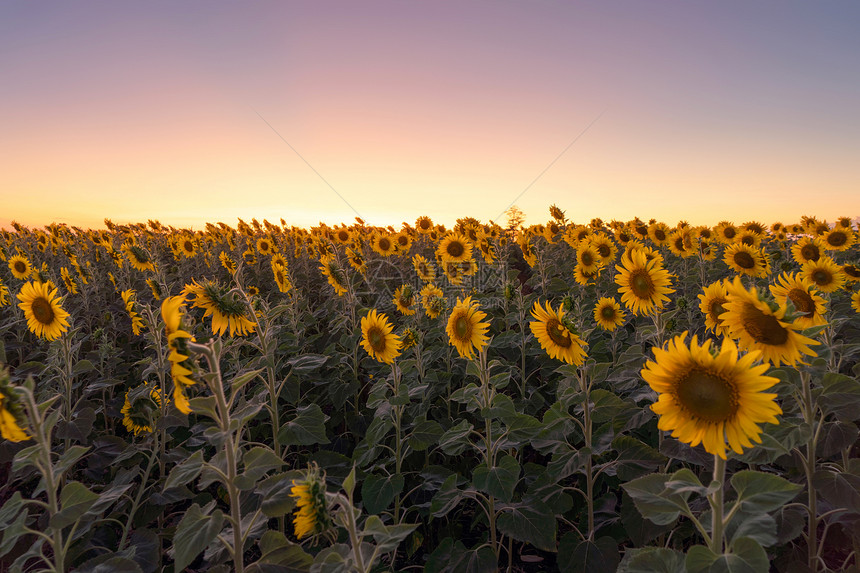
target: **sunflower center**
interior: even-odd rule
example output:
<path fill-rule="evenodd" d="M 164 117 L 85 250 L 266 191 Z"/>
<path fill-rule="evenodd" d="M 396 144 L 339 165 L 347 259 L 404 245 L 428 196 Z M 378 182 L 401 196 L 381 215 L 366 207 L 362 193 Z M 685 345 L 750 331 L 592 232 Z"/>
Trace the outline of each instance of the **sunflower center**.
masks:
<path fill-rule="evenodd" d="M 643 236 L 647 235 L 647 227 L 645 226 L 637 226 L 635 229 L 637 233 L 641 236 Z"/>
<path fill-rule="evenodd" d="M 808 315 L 813 313 L 815 309 L 814 301 L 807 291 L 797 288 L 790 290 L 787 296 L 794 305 L 797 311 Z"/>
<path fill-rule="evenodd" d="M 649 298 L 654 292 L 653 282 L 649 273 L 645 270 L 639 270 L 632 272 L 630 279 L 630 286 L 636 296 L 640 298 Z"/>
<path fill-rule="evenodd" d="M 371 346 L 375 352 L 380 353 L 385 350 L 386 344 L 385 336 L 381 329 L 377 327 L 373 327 L 368 330 L 367 338 Z"/>
<path fill-rule="evenodd" d="M 186 251 L 190 251 L 194 250 L 194 248 L 193 244 L 189 241 L 185 241 L 184 243 L 184 247 Z"/>
<path fill-rule="evenodd" d="M 738 408 L 736 392 L 731 383 L 719 376 L 705 370 L 695 369 L 690 372 L 677 384 L 677 398 L 683 407 L 695 416 L 709 422 L 717 423 L 727 421 L 734 415 Z"/>
<path fill-rule="evenodd" d="M 21 261 L 15 261 L 14 266 L 16 272 L 21 273 L 27 272 L 26 271 L 26 264 Z"/>
<path fill-rule="evenodd" d="M 655 237 L 658 241 L 662 241 L 665 240 L 666 236 L 665 232 L 661 229 L 657 229 L 654 233 Z"/>
<path fill-rule="evenodd" d="M 775 316 L 766 314 L 752 304 L 746 304 L 741 314 L 742 323 L 747 333 L 757 342 L 768 345 L 774 345 L 778 346 L 784 344 L 788 339 L 788 330 L 779 324 L 778 320 Z"/>
<path fill-rule="evenodd" d="M 400 246 L 406 246 L 408 242 L 408 237 L 402 236 L 401 236 L 397 238 L 397 241 Z"/>
<path fill-rule="evenodd" d="M 847 241 L 847 237 L 844 233 L 840 232 L 833 232 L 828 235 L 827 240 L 828 244 L 835 246 L 840 246 L 844 245 Z"/>
<path fill-rule="evenodd" d="M 820 256 L 819 249 L 815 245 L 807 244 L 802 247 L 800 251 L 801 255 L 804 260 L 814 261 L 818 260 Z"/>
<path fill-rule="evenodd" d="M 747 235 L 743 237 L 742 236 L 741 243 L 748 246 L 753 246 L 755 243 L 755 238 L 751 236 Z"/>
<path fill-rule="evenodd" d="M 744 251 L 741 251 L 734 254 L 734 262 L 740 267 L 744 269 L 751 269 L 755 267 L 755 262 L 753 258 L 749 253 Z"/>
<path fill-rule="evenodd" d="M 848 276 L 854 278 L 860 278 L 860 269 L 854 265 L 849 264 L 843 266 L 843 272 Z"/>
<path fill-rule="evenodd" d="M 51 305 L 46 299 L 41 297 L 33 300 L 31 304 L 31 310 L 36 320 L 42 324 L 47 325 L 52 323 L 55 315 Z"/>
<path fill-rule="evenodd" d="M 590 266 L 594 263 L 594 259 L 591 253 L 587 251 L 582 253 L 581 258 L 581 263 L 585 266 Z"/>
<path fill-rule="evenodd" d="M 601 244 L 597 246 L 597 250 L 600 256 L 604 258 L 606 258 L 610 256 L 611 252 L 611 250 L 609 246 L 605 244 Z"/>
<path fill-rule="evenodd" d="M 812 273 L 811 277 L 816 284 L 821 285 L 829 285 L 832 281 L 832 276 L 829 272 L 824 269 L 817 269 Z"/>
<path fill-rule="evenodd" d="M 470 341 L 471 339 L 472 324 L 465 315 L 460 315 L 455 322 L 455 332 L 459 340 L 464 341 Z"/>
<path fill-rule="evenodd" d="M 453 257 L 459 257 L 463 255 L 465 249 L 462 243 L 458 241 L 451 241 L 447 246 L 446 250 L 449 255 Z"/>
<path fill-rule="evenodd" d="M 714 318 L 719 323 L 719 316 L 725 311 L 723 305 L 727 300 L 723 298 L 713 300 L 710 304 L 709 309 L 710 316 Z"/>
<path fill-rule="evenodd" d="M 615 308 L 612 306 L 606 305 L 601 308 L 600 315 L 603 319 L 608 320 L 614 320 L 616 315 Z"/>
<path fill-rule="evenodd" d="M 546 331 L 550 339 L 558 346 L 563 348 L 567 348 L 571 346 L 572 342 L 569 335 L 565 335 L 567 331 L 557 318 L 550 318 L 546 324 Z"/>
<path fill-rule="evenodd" d="M 345 231 L 340 231 L 338 236 L 340 241 L 344 242 L 348 240 L 349 238 L 349 234 Z"/>
<path fill-rule="evenodd" d="M 380 248 L 381 249 L 385 251 L 389 250 L 391 247 L 391 243 L 389 239 L 384 237 L 380 239 L 378 244 Z"/>
<path fill-rule="evenodd" d="M 733 239 L 736 235 L 736 230 L 730 227 L 725 229 L 724 229 L 723 233 L 724 237 L 728 239 Z"/>

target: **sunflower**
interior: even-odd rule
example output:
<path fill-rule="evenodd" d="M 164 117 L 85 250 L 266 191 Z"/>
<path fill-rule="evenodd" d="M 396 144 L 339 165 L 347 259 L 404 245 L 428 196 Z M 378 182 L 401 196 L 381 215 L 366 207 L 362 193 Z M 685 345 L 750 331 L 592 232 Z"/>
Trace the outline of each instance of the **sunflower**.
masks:
<path fill-rule="evenodd" d="M 148 285 L 155 300 L 161 300 L 162 296 L 163 296 L 161 287 L 159 283 L 154 279 L 146 279 L 146 284 Z"/>
<path fill-rule="evenodd" d="M 489 236 L 483 236 L 478 242 L 478 247 L 484 260 L 488 264 L 493 264 L 496 259 L 496 253 L 495 246 Z"/>
<path fill-rule="evenodd" d="M 286 269 L 288 265 L 286 259 L 279 253 L 274 253 L 270 259 L 270 263 L 273 267 L 276 265 Z"/>
<path fill-rule="evenodd" d="M 429 217 L 425 216 L 420 216 L 416 221 L 415 226 L 417 230 L 420 234 L 429 234 L 434 228 L 433 222 Z"/>
<path fill-rule="evenodd" d="M 537 255 L 527 236 L 523 235 L 517 242 L 521 249 L 524 260 L 530 267 L 534 267 L 537 263 Z"/>
<path fill-rule="evenodd" d="M 578 264 L 575 265 L 573 273 L 575 282 L 583 286 L 587 286 L 591 284 L 596 284 L 597 281 L 603 268 L 602 266 L 593 267 L 591 270 L 585 268 Z"/>
<path fill-rule="evenodd" d="M 31 263 L 25 256 L 18 254 L 9 258 L 8 262 L 8 266 L 14 277 L 25 281 L 31 274 L 33 269 Z"/>
<path fill-rule="evenodd" d="M 366 261 L 361 251 L 359 250 L 348 247 L 345 254 L 350 265 L 358 272 L 362 275 L 365 275 L 367 271 Z"/>
<path fill-rule="evenodd" d="M 487 332 L 489 328 L 489 322 L 480 322 L 487 317 L 485 312 L 479 310 L 479 305 L 477 301 L 472 301 L 471 296 L 462 300 L 458 298 L 449 318 L 446 329 L 450 341 L 462 358 L 473 359 L 475 349 L 480 353 L 488 343 Z"/>
<path fill-rule="evenodd" d="M 787 308 L 783 306 L 774 310 L 764 301 L 760 299 L 757 291 L 754 286 L 749 290 L 745 289 L 739 277 L 735 277 L 734 282 L 727 284 L 728 300 L 724 305 L 725 312 L 720 315 L 723 324 L 732 338 L 736 339 L 743 350 L 760 350 L 762 354 L 761 358 L 778 366 L 782 363 L 794 365 L 802 359 L 802 354 L 816 355 L 808 346 L 821 344 L 800 334 L 801 326 L 783 321 Z"/>
<path fill-rule="evenodd" d="M 348 285 L 346 275 L 337 262 L 335 255 L 326 254 L 320 258 L 320 270 L 339 296 L 346 294 Z"/>
<path fill-rule="evenodd" d="M 468 260 L 472 258 L 472 244 L 463 235 L 453 232 L 445 236 L 439 244 L 436 251 L 437 255 L 443 263 L 452 262 L 460 262 Z"/>
<path fill-rule="evenodd" d="M 674 254 L 683 258 L 687 258 L 696 255 L 698 252 L 695 237 L 689 228 L 683 228 L 672 232 L 669 237 L 667 244 L 670 251 Z"/>
<path fill-rule="evenodd" d="M 187 296 L 194 295 L 193 307 L 204 309 L 204 318 L 212 315 L 212 328 L 213 334 L 222 335 L 229 330 L 229 336 L 250 334 L 255 331 L 256 323 L 249 320 L 245 315 L 248 309 L 246 303 L 231 291 L 227 291 L 214 281 L 204 281 L 200 284 L 193 280 L 191 284 L 187 284 L 183 290 L 183 295 Z"/>
<path fill-rule="evenodd" d="M 169 351 L 168 360 L 171 364 L 171 374 L 174 384 L 173 400 L 177 409 L 184 414 L 190 414 L 191 410 L 189 402 L 185 392 L 187 387 L 193 386 L 195 382 L 188 376 L 192 374 L 193 363 L 190 359 L 188 352 L 187 342 L 195 340 L 193 336 L 183 328 L 183 314 L 182 310 L 185 300 L 183 296 L 174 296 L 163 299 L 161 310 L 162 316 L 165 326 Z"/>
<path fill-rule="evenodd" d="M 345 227 L 341 227 L 336 230 L 334 234 L 334 239 L 339 243 L 343 245 L 349 244 L 352 240 L 352 235 L 349 229 Z"/>
<path fill-rule="evenodd" d="M 761 243 L 762 239 L 762 235 L 753 231 L 749 230 L 742 230 L 737 236 L 735 242 L 741 243 L 748 246 L 753 247 L 759 247 Z"/>
<path fill-rule="evenodd" d="M 851 296 L 851 306 L 855 311 L 856 313 L 860 313 L 860 290 L 854 292 Z"/>
<path fill-rule="evenodd" d="M 823 316 L 827 302 L 818 295 L 812 282 L 798 273 L 791 275 L 784 273 L 777 280 L 777 284 L 772 284 L 769 288 L 777 303 L 782 306 L 786 304 L 788 299 L 792 302 L 796 310 L 801 316 L 795 319 L 794 323 L 799 325 L 802 329 L 827 324 Z"/>
<path fill-rule="evenodd" d="M 602 232 L 597 232 L 591 238 L 590 243 L 597 253 L 601 260 L 602 264 L 607 265 L 614 262 L 618 251 L 617 247 L 610 237 Z"/>
<path fill-rule="evenodd" d="M 282 267 L 273 264 L 272 269 L 275 281 L 278 286 L 280 292 L 285 293 L 289 292 L 292 288 L 292 285 L 287 275 L 287 271 Z"/>
<path fill-rule="evenodd" d="M 222 267 L 226 269 L 231 275 L 235 274 L 237 269 L 237 265 L 235 261 L 223 250 L 219 255 L 219 261 Z"/>
<path fill-rule="evenodd" d="M 732 223 L 725 221 L 721 221 L 713 230 L 713 231 L 718 241 L 725 244 L 729 244 L 734 242 L 738 234 L 738 230 Z"/>
<path fill-rule="evenodd" d="M 136 245 L 129 243 L 127 243 L 121 248 L 126 255 L 126 257 L 135 269 L 142 272 L 149 270 L 154 272 L 155 268 L 150 256 L 144 249 Z"/>
<path fill-rule="evenodd" d="M 147 382 L 138 387 L 126 392 L 124 404 L 121 410 L 123 417 L 123 423 L 127 430 L 137 436 L 143 433 L 153 433 L 155 421 L 160 414 L 162 399 L 161 391 L 153 384 Z"/>
<path fill-rule="evenodd" d="M 531 331 L 550 358 L 557 359 L 569 364 L 582 365 L 586 357 L 584 347 L 586 343 L 574 332 L 567 326 L 562 304 L 554 311 L 548 301 L 544 309 L 536 300 L 530 314 L 537 320 L 529 323 Z"/>
<path fill-rule="evenodd" d="M 27 441 L 30 437 L 25 430 L 21 428 L 21 424 L 18 413 L 19 408 L 15 402 L 10 397 L 12 392 L 6 393 L 8 384 L 4 383 L 4 387 L 0 393 L 0 435 L 4 439 L 14 442 Z M 6 380 L 3 382 L 8 382 L 8 371 L 4 369 L 0 374 L 1 377 L 5 374 Z"/>
<path fill-rule="evenodd" d="M 840 266 L 835 263 L 830 257 L 823 256 L 816 261 L 811 261 L 804 263 L 801 267 L 801 274 L 807 279 L 813 283 L 823 292 L 828 293 L 833 292 L 839 289 L 844 285 L 846 278 Z"/>
<path fill-rule="evenodd" d="M 660 397 L 650 408 L 659 416 L 658 429 L 672 432 L 672 436 L 694 447 L 701 443 L 707 452 L 725 459 L 727 446 L 737 454 L 743 454 L 743 447 L 753 447 L 752 441 L 761 443 L 759 423 L 779 424 L 776 416 L 783 412 L 774 400 L 778 395 L 762 392 L 780 381 L 776 378 L 763 375 L 769 368 L 768 364 L 754 364 L 760 353 L 755 350 L 739 358 L 737 346 L 731 339 L 725 338 L 716 357 L 711 351 L 710 339 L 699 345 L 695 335 L 687 347 L 686 332 L 672 339 L 663 349 L 654 348 L 655 360 L 647 362 L 641 373 L 643 378 Z"/>
<path fill-rule="evenodd" d="M 593 274 L 597 271 L 598 267 L 602 262 L 602 258 L 590 242 L 581 242 L 576 251 L 576 264 L 581 267 L 582 272 L 586 274 Z"/>
<path fill-rule="evenodd" d="M 0 279 L 0 307 L 8 305 L 10 303 L 9 292 L 8 288 L 3 282 L 1 277 Z"/>
<path fill-rule="evenodd" d="M 197 246 L 196 242 L 192 236 L 186 236 L 179 237 L 178 244 L 179 250 L 181 254 L 188 258 L 194 257 L 197 251 L 196 250 Z"/>
<path fill-rule="evenodd" d="M 667 294 L 673 292 L 670 275 L 657 260 L 647 261 L 645 254 L 640 251 L 636 250 L 627 252 L 621 259 L 621 265 L 616 265 L 617 274 L 614 281 L 619 285 L 618 291 L 625 306 L 636 314 L 648 314 L 660 310 L 669 298 Z"/>
<path fill-rule="evenodd" d="M 602 297 L 597 302 L 594 309 L 594 318 L 598 325 L 603 329 L 612 332 L 625 321 L 625 314 L 620 305 L 615 299 L 608 297 Z"/>
<path fill-rule="evenodd" d="M 66 267 L 61 267 L 61 277 L 64 283 L 69 294 L 76 294 L 79 292 L 76 284 L 73 278 L 70 273 Z"/>
<path fill-rule="evenodd" d="M 755 277 L 764 277 L 767 273 L 767 269 L 766 260 L 761 250 L 738 242 L 726 246 L 723 256 L 724 263 L 737 273 L 743 274 Z"/>
<path fill-rule="evenodd" d="M 21 301 L 18 306 L 23 310 L 28 323 L 29 330 L 38 336 L 43 337 L 51 341 L 60 337 L 69 328 L 68 318 L 69 314 L 65 312 L 60 304 L 61 300 L 55 298 L 57 291 L 50 283 L 27 282 L 16 296 Z"/>
<path fill-rule="evenodd" d="M 391 364 L 399 356 L 402 343 L 399 336 L 393 334 L 393 327 L 384 314 L 373 309 L 361 320 L 362 336 L 361 344 L 371 357 L 381 362 Z"/>
<path fill-rule="evenodd" d="M 822 255 L 823 246 L 818 238 L 800 237 L 791 248 L 792 255 L 797 264 L 802 265 L 807 262 L 812 261 L 817 261 Z"/>
<path fill-rule="evenodd" d="M 852 230 L 839 227 L 835 227 L 823 235 L 821 239 L 825 249 L 836 251 L 844 251 L 849 249 L 854 243 L 856 239 Z"/>
<path fill-rule="evenodd" d="M 387 234 L 381 233 L 376 233 L 371 238 L 371 248 L 382 256 L 389 256 L 395 253 L 396 249 L 396 244 L 392 237 Z"/>
<path fill-rule="evenodd" d="M 446 308 L 447 304 L 443 291 L 431 283 L 427 283 L 419 292 L 421 303 L 427 316 L 432 319 L 437 318 Z"/>
<path fill-rule="evenodd" d="M 293 521 L 296 538 L 301 539 L 309 535 L 314 535 L 324 532 L 330 527 L 331 521 L 328 510 L 324 477 L 320 476 L 317 466 L 312 466 L 304 479 L 299 481 L 293 480 L 289 496 L 296 498 L 296 509 Z"/>
<path fill-rule="evenodd" d="M 416 310 L 411 308 L 415 301 L 415 293 L 412 286 L 413 285 L 405 284 L 396 289 L 393 297 L 393 301 L 398 311 L 407 316 L 415 314 Z"/>
<path fill-rule="evenodd" d="M 402 231 L 394 235 L 394 240 L 396 251 L 404 254 L 408 253 L 411 247 L 412 243 L 412 239 L 406 231 Z"/>
<path fill-rule="evenodd" d="M 728 292 L 726 286 L 725 281 L 721 280 L 713 283 L 704 288 L 704 293 L 697 296 L 700 300 L 699 308 L 705 317 L 705 323 L 706 329 L 713 331 L 717 336 L 724 336 L 726 333 L 726 328 L 719 316 L 725 311 L 724 306 L 728 299 Z"/>
<path fill-rule="evenodd" d="M 670 232 L 669 226 L 661 222 L 657 222 L 648 226 L 648 236 L 655 245 L 659 247 L 668 244 Z"/>
<path fill-rule="evenodd" d="M 266 237 L 262 237 L 256 240 L 256 248 L 258 252 L 262 255 L 267 256 L 272 254 L 275 252 L 275 248 L 270 238 Z"/>
<path fill-rule="evenodd" d="M 853 283 L 860 281 L 860 265 L 850 263 L 842 265 L 841 269 L 846 278 L 846 282 Z"/>
<path fill-rule="evenodd" d="M 125 303 L 125 308 L 131 319 L 132 323 L 132 331 L 135 336 L 139 335 L 144 325 L 143 321 L 136 309 L 135 292 L 132 288 L 121 292 L 121 297 Z"/>

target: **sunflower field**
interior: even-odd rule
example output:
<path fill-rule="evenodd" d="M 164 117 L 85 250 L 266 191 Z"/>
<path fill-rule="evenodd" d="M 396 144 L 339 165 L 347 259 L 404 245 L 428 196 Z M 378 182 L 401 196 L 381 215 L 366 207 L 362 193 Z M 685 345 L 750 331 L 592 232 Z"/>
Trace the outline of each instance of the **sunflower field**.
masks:
<path fill-rule="evenodd" d="M 644 220 L 574 223 L 554 205 L 547 224 L 502 226 L 463 217 L 450 230 L 423 216 L 399 229 L 355 224 L 304 228 L 269 223 L 208 224 L 204 230 L 176 229 L 155 221 L 90 230 L 55 224 L 35 230 L 16 224 L 0 240 L 0 571 L 171 572 L 561 571 L 566 572 L 816 572 L 857 570 L 860 562 L 860 263 L 860 235 L 849 217 L 830 223 L 806 216 L 795 223 L 723 222 L 712 228 Z"/>

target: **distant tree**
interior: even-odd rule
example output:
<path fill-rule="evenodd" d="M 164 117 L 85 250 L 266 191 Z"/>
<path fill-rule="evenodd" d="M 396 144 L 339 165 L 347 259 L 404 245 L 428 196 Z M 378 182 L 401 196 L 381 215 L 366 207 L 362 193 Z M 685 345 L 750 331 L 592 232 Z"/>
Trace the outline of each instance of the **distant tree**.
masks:
<path fill-rule="evenodd" d="M 514 231 L 521 227 L 525 221 L 526 218 L 524 213 L 516 205 L 512 205 L 505 213 L 507 218 L 507 230 Z"/>

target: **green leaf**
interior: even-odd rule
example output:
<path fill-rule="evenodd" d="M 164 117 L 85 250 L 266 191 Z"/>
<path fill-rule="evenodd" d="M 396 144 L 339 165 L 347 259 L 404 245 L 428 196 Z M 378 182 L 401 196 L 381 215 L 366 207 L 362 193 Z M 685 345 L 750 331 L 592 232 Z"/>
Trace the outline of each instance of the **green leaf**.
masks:
<path fill-rule="evenodd" d="M 817 452 L 823 458 L 827 458 L 835 455 L 852 446 L 857 440 L 859 432 L 856 424 L 852 422 L 842 422 L 837 421 L 826 423 L 817 445 Z"/>
<path fill-rule="evenodd" d="M 342 484 L 342 488 L 346 493 L 348 498 L 351 500 L 352 498 L 356 482 L 356 469 L 354 464 L 350 472 L 344 480 Z"/>
<path fill-rule="evenodd" d="M 26 522 L 29 516 L 28 512 L 25 508 L 11 524 L 2 529 L 2 542 L 0 542 L 0 559 L 14 548 L 18 540 L 25 532 Z"/>
<path fill-rule="evenodd" d="M 757 541 L 747 537 L 741 537 L 734 542 L 731 553 L 718 556 L 709 569 L 709 573 L 758 573 L 770 571 L 770 563 L 766 552 Z"/>
<path fill-rule="evenodd" d="M 377 476 L 370 474 L 363 481 L 361 490 L 362 494 L 362 500 L 368 513 L 373 514 L 377 514 L 387 509 L 397 495 L 401 493 L 403 489 L 405 481 L 402 474 L 398 474 L 382 477 Z"/>
<path fill-rule="evenodd" d="M 67 449 L 60 457 L 55 465 L 53 470 L 55 478 L 57 478 L 68 470 L 88 452 L 91 448 L 75 445 Z"/>
<path fill-rule="evenodd" d="M 667 458 L 658 451 L 637 439 L 626 435 L 619 435 L 612 441 L 612 447 L 618 454 L 615 470 L 619 479 L 626 482 L 645 474 L 654 472 L 659 467 L 666 463 Z"/>
<path fill-rule="evenodd" d="M 824 375 L 822 379 L 822 392 L 819 398 L 819 403 L 826 415 L 831 414 L 841 421 L 848 422 L 860 419 L 860 380 L 850 376 L 830 372 Z"/>
<path fill-rule="evenodd" d="M 812 486 L 817 490 L 822 498 L 837 508 L 845 508 L 860 514 L 860 476 L 850 473 L 841 472 L 839 473 L 826 470 L 819 470 L 814 473 Z"/>
<path fill-rule="evenodd" d="M 587 540 L 582 541 L 576 533 L 570 531 L 562 537 L 559 544 L 558 555 L 559 568 L 562 573 L 615 573 L 621 558 L 618 548 L 618 543 L 613 538 L 606 536 L 599 538 L 594 542 Z"/>
<path fill-rule="evenodd" d="M 441 426 L 437 421 L 422 419 L 416 421 L 415 425 L 408 438 L 408 442 L 411 448 L 416 451 L 423 451 L 435 444 L 443 434 L 443 430 Z"/>
<path fill-rule="evenodd" d="M 293 486 L 293 480 L 301 479 L 303 475 L 301 471 L 295 470 L 289 472 L 273 475 L 261 481 L 257 484 L 257 491 L 262 497 L 262 503 L 261 507 L 264 514 L 270 518 L 284 516 L 294 509 L 295 505 L 295 499 L 289 495 Z"/>
<path fill-rule="evenodd" d="M 557 523 L 554 512 L 549 506 L 537 500 L 532 500 L 528 503 L 508 504 L 500 504 L 499 509 L 502 513 L 497 521 L 498 530 L 518 541 L 530 543 L 541 550 L 554 551 L 556 547 L 556 539 Z"/>
<path fill-rule="evenodd" d="M 392 551 L 397 548 L 402 541 L 418 527 L 418 524 L 405 524 L 386 526 L 377 515 L 371 515 L 366 521 L 364 527 L 363 535 L 368 536 L 372 535 L 381 553 L 386 553 Z"/>
<path fill-rule="evenodd" d="M 11 497 L 6 501 L 0 510 L 0 531 L 18 515 L 18 513 L 23 506 L 23 501 L 22 496 L 19 490 L 15 490 Z"/>
<path fill-rule="evenodd" d="M 328 358 L 327 356 L 318 354 L 305 354 L 293 358 L 287 361 L 287 364 L 291 365 L 293 372 L 300 373 L 306 373 L 311 372 L 320 368 L 325 364 Z"/>
<path fill-rule="evenodd" d="M 174 561 L 174 571 L 182 571 L 215 539 L 222 529 L 224 521 L 223 513 L 217 509 L 210 515 L 204 514 L 198 504 L 194 503 L 188 509 L 178 525 L 173 539 Z"/>
<path fill-rule="evenodd" d="M 278 437 L 282 445 L 303 445 L 326 444 L 329 440 L 326 435 L 325 422 L 327 418 L 317 404 L 297 408 L 297 415 L 293 420 L 288 422 L 280 429 Z"/>
<path fill-rule="evenodd" d="M 625 556 L 617 571 L 621 573 L 686 573 L 684 554 L 668 548 L 644 548 L 642 549 L 631 549 L 625 552 Z"/>
<path fill-rule="evenodd" d="M 461 454 L 470 444 L 468 437 L 473 427 L 467 420 L 463 419 L 456 425 L 451 427 L 443 434 L 439 440 L 439 445 L 443 452 L 448 455 L 455 456 Z"/>
<path fill-rule="evenodd" d="M 81 483 L 76 481 L 70 481 L 62 490 L 60 496 L 60 511 L 51 517 L 50 524 L 52 528 L 61 529 L 70 525 L 87 512 L 100 497 L 91 491 Z"/>
<path fill-rule="evenodd" d="M 732 519 L 726 527 L 726 537 L 730 540 L 729 547 L 737 539 L 743 537 L 747 537 L 755 540 L 765 547 L 771 546 L 777 544 L 777 525 L 775 519 L 767 513 L 759 512 L 749 512 L 741 511 L 734 515 Z"/>
<path fill-rule="evenodd" d="M 455 507 L 457 506 L 464 496 L 462 491 L 457 488 L 458 474 L 451 474 L 442 484 L 436 494 L 431 501 L 430 508 L 431 514 L 435 517 L 442 517 L 446 515 Z"/>
<path fill-rule="evenodd" d="M 719 557 L 707 547 L 702 545 L 697 545 L 690 548 L 687 552 L 685 562 L 687 573 L 705 573 Z"/>
<path fill-rule="evenodd" d="M 671 476 L 666 474 L 650 474 L 621 485 L 634 501 L 636 507 L 643 516 L 659 525 L 666 525 L 675 521 L 681 512 L 688 512 L 687 500 L 694 490 L 705 489 L 700 483 L 684 487 L 680 485 L 673 488 L 666 488 L 669 482 L 674 481 L 680 484 L 686 483 L 686 479 L 678 480 L 674 479 L 684 469 Z"/>
<path fill-rule="evenodd" d="M 184 461 L 173 468 L 165 481 L 162 492 L 174 487 L 190 485 L 201 473 L 203 461 L 203 452 L 198 450 Z"/>
<path fill-rule="evenodd" d="M 259 374 L 265 370 L 265 368 L 261 368 L 256 370 L 250 371 L 238 376 L 233 378 L 231 382 L 231 387 L 233 394 L 239 390 L 247 384 L 256 378 Z"/>
<path fill-rule="evenodd" d="M 802 487 L 775 475 L 745 469 L 734 474 L 731 479 L 731 484 L 738 496 L 738 502 L 743 510 L 749 512 L 768 512 L 778 509 L 790 501 L 801 491 Z"/>
<path fill-rule="evenodd" d="M 473 484 L 476 489 L 493 496 L 505 502 L 512 502 L 514 490 L 519 480 L 520 467 L 516 459 L 508 455 L 504 455 L 499 460 L 497 465 L 491 469 L 482 464 L 473 471 Z"/>
<path fill-rule="evenodd" d="M 85 360 L 80 360 L 75 363 L 72 369 L 72 375 L 77 376 L 95 370 L 95 367 L 91 361 L 84 359 Z"/>
<path fill-rule="evenodd" d="M 102 555 L 85 563 L 79 567 L 75 569 L 75 573 L 143 573 L 141 567 L 134 561 L 129 558 L 114 554 L 112 555 Z"/>
<path fill-rule="evenodd" d="M 267 530 L 258 541 L 261 556 L 259 560 L 245 569 L 249 573 L 265 573 L 272 570 L 264 565 L 272 565 L 277 566 L 276 572 L 288 573 L 309 571 L 313 561 L 313 557 L 305 552 L 301 546 L 290 541 L 280 532 L 273 530 Z"/>
<path fill-rule="evenodd" d="M 261 446 L 256 446 L 245 454 L 242 461 L 245 469 L 242 475 L 236 478 L 244 478 L 242 486 L 240 489 L 245 490 L 252 489 L 258 480 L 262 477 L 269 471 L 273 469 L 280 469 L 285 463 L 271 449 Z"/>

